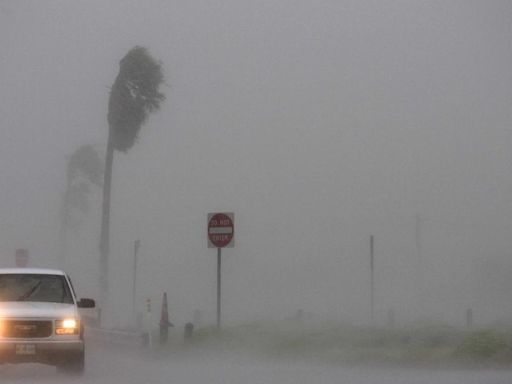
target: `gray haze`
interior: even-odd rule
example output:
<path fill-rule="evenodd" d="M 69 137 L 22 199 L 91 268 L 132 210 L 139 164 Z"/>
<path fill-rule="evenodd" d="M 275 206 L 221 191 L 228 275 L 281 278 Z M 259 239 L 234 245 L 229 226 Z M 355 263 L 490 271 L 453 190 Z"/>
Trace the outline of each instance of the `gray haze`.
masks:
<path fill-rule="evenodd" d="M 67 158 L 79 145 L 92 143 L 103 153 L 107 137 L 107 101 L 122 56 L 135 45 L 143 45 L 162 62 L 168 84 L 163 90 L 168 97 L 159 113 L 152 115 L 131 152 L 115 155 L 111 236 L 112 325 L 126 326 L 131 312 L 131 284 L 133 240 L 141 239 L 137 299 L 139 311 L 148 297 L 159 307 L 163 290 L 168 292 L 171 318 L 178 323 L 189 321 L 197 308 L 209 319 L 214 319 L 216 250 L 206 248 L 206 213 L 220 211 L 235 212 L 236 247 L 223 251 L 223 310 L 226 321 L 291 317 L 299 308 L 320 318 L 351 321 L 369 320 L 369 236 L 375 235 L 376 319 L 383 322 L 390 307 L 395 309 L 398 323 L 422 318 L 462 325 L 466 308 L 474 307 L 476 321 L 489 322 L 512 317 L 510 300 L 512 264 L 512 3 L 508 1 L 240 1 L 13 1 L 0 0 L 0 181 L 0 259 L 3 265 L 12 266 L 15 248 L 29 248 L 34 266 L 61 266 L 70 272 L 81 295 L 96 297 L 101 191 L 94 190 L 90 200 L 95 209 L 88 213 L 79 232 L 69 232 L 63 246 L 59 228 Z M 59 264 L 59 254 L 66 248 L 65 265 Z"/>

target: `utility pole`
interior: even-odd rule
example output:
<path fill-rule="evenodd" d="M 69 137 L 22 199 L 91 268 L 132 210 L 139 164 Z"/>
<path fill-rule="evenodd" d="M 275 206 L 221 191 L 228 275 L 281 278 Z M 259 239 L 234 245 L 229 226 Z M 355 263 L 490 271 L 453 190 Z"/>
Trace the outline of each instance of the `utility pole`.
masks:
<path fill-rule="evenodd" d="M 416 214 L 415 217 L 415 242 L 417 261 L 418 265 L 421 267 L 421 244 L 421 223 L 422 219 L 420 215 L 421 214 Z"/>
<path fill-rule="evenodd" d="M 134 250 L 133 269 L 133 273 L 132 294 L 132 308 L 134 320 L 136 322 L 136 291 L 136 287 L 137 265 L 137 259 L 138 251 L 140 247 L 140 240 L 138 239 L 134 241 Z"/>
<path fill-rule="evenodd" d="M 370 295 L 371 317 L 371 321 L 373 325 L 374 317 L 374 237 L 372 234 L 370 237 L 370 291 L 371 291 Z"/>
<path fill-rule="evenodd" d="M 422 225 L 425 220 L 419 213 L 415 213 L 415 245 L 416 251 L 415 274 L 415 281 L 416 297 L 418 308 L 418 312 L 420 316 L 423 316 L 425 311 L 424 300 L 425 295 L 424 294 L 425 287 L 424 280 L 424 266 L 425 264 L 422 240 L 423 230 Z"/>

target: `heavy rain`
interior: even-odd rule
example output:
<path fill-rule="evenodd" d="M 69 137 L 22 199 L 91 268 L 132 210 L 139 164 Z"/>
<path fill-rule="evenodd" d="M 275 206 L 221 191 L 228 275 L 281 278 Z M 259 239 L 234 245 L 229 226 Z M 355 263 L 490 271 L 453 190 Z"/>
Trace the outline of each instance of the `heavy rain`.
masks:
<path fill-rule="evenodd" d="M 342 0 L 220 1 L 106 0 L 72 1 L 0 0 L 0 179 L 0 268 L 59 269 L 69 275 L 78 298 L 94 298 L 96 307 L 80 309 L 85 330 L 85 371 L 82 377 L 67 377 L 50 365 L 1 361 L 8 342 L 1 331 L 8 303 L 0 305 L 0 378 L 6 382 L 162 383 L 509 383 L 512 379 L 512 150 L 512 3 L 506 0 L 476 1 Z"/>

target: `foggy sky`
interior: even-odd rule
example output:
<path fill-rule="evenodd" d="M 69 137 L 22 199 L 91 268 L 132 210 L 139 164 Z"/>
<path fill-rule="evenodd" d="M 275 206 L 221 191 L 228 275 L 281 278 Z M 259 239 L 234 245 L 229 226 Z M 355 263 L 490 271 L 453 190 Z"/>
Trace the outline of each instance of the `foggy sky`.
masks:
<path fill-rule="evenodd" d="M 215 304 L 215 250 L 206 248 L 206 213 L 220 211 L 235 212 L 236 248 L 224 250 L 224 312 L 227 319 L 244 319 L 250 316 L 291 316 L 298 309 L 351 320 L 368 317 L 369 235 L 376 238 L 376 308 L 381 319 L 392 306 L 404 318 L 413 318 L 417 309 L 430 316 L 453 322 L 462 321 L 464 310 L 471 305 L 490 320 L 512 313 L 506 304 L 511 285 L 503 275 L 512 269 L 512 130 L 512 24 L 512 4 L 507 1 L 239 1 L 12 1 L 0 0 L 0 128 L 4 138 L 0 143 L 2 192 L 0 196 L 0 260 L 10 266 L 15 248 L 29 247 L 34 265 L 56 266 L 59 250 L 59 214 L 65 183 L 66 158 L 81 144 L 94 143 L 102 152 L 108 135 L 106 117 L 109 88 L 117 75 L 119 61 L 133 45 L 144 45 L 164 66 L 167 100 L 142 130 L 137 145 L 126 154 L 115 154 L 111 235 L 112 300 L 120 321 L 130 310 L 132 241 L 141 238 L 138 301 L 141 311 L 148 296 L 158 304 L 163 291 L 168 291 L 171 316 L 187 322 L 196 308 L 212 317 Z M 100 192 L 91 201 L 97 209 L 89 213 L 81 233 L 69 235 L 66 266 L 83 294 L 96 295 L 95 276 L 98 251 Z"/>

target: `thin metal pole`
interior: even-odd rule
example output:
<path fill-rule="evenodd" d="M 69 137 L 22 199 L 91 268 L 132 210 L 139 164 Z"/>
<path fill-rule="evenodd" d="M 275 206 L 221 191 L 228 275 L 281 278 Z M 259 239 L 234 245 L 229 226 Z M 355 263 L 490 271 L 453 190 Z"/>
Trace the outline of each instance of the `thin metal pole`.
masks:
<path fill-rule="evenodd" d="M 138 262 L 137 261 L 137 256 L 140 245 L 140 240 L 136 240 L 135 242 L 134 240 L 134 249 L 133 270 L 133 274 L 132 295 L 132 309 L 135 322 L 136 320 L 136 284 L 137 266 Z"/>
<path fill-rule="evenodd" d="M 370 281 L 371 287 L 371 299 L 370 297 L 371 305 L 371 320 L 373 324 L 374 318 L 374 237 L 372 234 L 370 237 L 370 265 L 371 283 Z"/>
<path fill-rule="evenodd" d="M 218 249 L 217 256 L 217 328 L 220 329 L 221 325 L 221 249 L 220 247 L 216 249 Z"/>
<path fill-rule="evenodd" d="M 415 279 L 417 300 L 420 316 L 423 316 L 424 310 L 424 278 L 423 274 L 422 235 L 422 225 L 423 219 L 418 212 L 415 216 L 415 234 L 416 256 L 416 274 Z"/>

